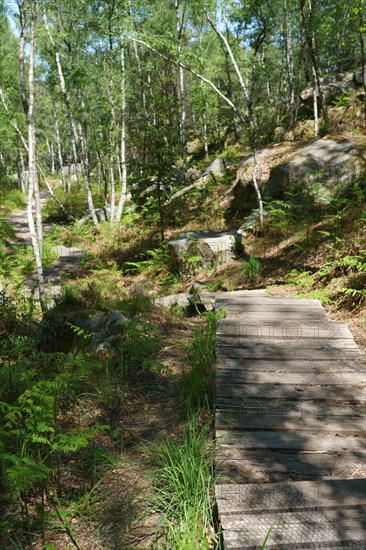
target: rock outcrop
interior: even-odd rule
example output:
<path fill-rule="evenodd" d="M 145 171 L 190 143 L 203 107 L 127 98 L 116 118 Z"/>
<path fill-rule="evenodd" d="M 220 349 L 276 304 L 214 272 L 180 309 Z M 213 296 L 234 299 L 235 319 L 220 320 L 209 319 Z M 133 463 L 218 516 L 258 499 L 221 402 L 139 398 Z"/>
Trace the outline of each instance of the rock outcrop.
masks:
<path fill-rule="evenodd" d="M 55 310 L 49 310 L 45 315 L 38 328 L 35 336 L 35 340 L 40 349 L 49 352 L 55 352 L 76 353 L 83 351 L 98 353 L 107 348 L 113 348 L 117 346 L 119 337 L 123 332 L 128 320 L 123 314 L 116 310 L 111 310 L 107 312 L 102 312 L 87 310 L 69 313 L 62 313 Z"/>
<path fill-rule="evenodd" d="M 191 274 L 202 268 L 224 263 L 230 260 L 235 253 L 242 252 L 243 248 L 243 236 L 239 233 L 235 231 L 224 232 L 216 231 L 207 231 L 203 232 L 190 232 L 180 235 L 178 239 L 169 243 L 169 249 L 173 264 L 180 273 Z"/>
<path fill-rule="evenodd" d="M 364 163 L 353 143 L 345 140 L 339 141 L 328 139 L 319 139 L 306 147 L 298 154 L 293 157 L 290 161 L 275 167 L 271 171 L 270 176 L 265 185 L 265 195 L 277 198 L 283 198 L 288 194 L 299 192 L 308 196 L 317 203 L 328 203 L 336 193 L 340 186 L 349 183 L 360 174 Z"/>
<path fill-rule="evenodd" d="M 366 143 L 361 143 L 359 139 L 332 139 L 322 138 L 295 150 L 289 143 L 286 150 L 282 150 L 283 146 L 273 146 L 259 152 L 258 157 L 260 166 L 257 178 L 263 197 L 285 200 L 296 194 L 306 195 L 316 203 L 328 203 L 340 188 L 352 182 L 354 178 L 359 176 L 365 168 L 365 155 L 361 152 Z M 230 208 L 243 215 L 248 214 L 252 209 L 257 207 L 257 200 L 252 183 L 253 157 L 251 155 L 243 159 L 238 169 L 236 186 L 233 190 L 234 197 Z M 277 154 L 281 148 L 282 156 Z"/>

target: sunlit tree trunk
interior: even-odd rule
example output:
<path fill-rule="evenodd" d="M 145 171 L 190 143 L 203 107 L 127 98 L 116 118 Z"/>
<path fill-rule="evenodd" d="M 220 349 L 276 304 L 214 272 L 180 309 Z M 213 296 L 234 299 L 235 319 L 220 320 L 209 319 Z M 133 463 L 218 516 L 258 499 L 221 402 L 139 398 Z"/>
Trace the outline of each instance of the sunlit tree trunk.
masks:
<path fill-rule="evenodd" d="M 364 11 L 365 7 L 364 0 L 359 0 L 358 8 L 359 22 L 359 35 L 361 54 L 362 77 L 362 81 L 364 94 L 364 129 L 366 133 L 366 42 L 365 37 L 366 33 L 365 16 Z"/>
<path fill-rule="evenodd" d="M 63 191 L 66 192 L 67 189 L 63 162 L 62 149 L 60 133 L 56 108 L 54 105 L 53 109 L 54 123 L 55 127 L 56 141 L 58 158 L 61 177 Z"/>
<path fill-rule="evenodd" d="M 292 38 L 292 34 L 291 19 L 287 0 L 286 0 L 284 7 L 284 30 L 285 40 L 286 62 L 287 70 L 289 110 L 289 125 L 292 129 L 296 121 L 296 113 L 295 90 L 294 67 L 293 55 Z"/>
<path fill-rule="evenodd" d="M 41 243 L 37 234 L 33 216 L 33 198 L 38 187 L 37 167 L 36 158 L 36 143 L 34 119 L 35 89 L 34 75 L 35 57 L 35 35 L 36 11 L 35 0 L 30 0 L 30 45 L 29 68 L 28 82 L 29 86 L 28 123 L 28 152 L 29 180 L 27 212 L 29 231 L 35 259 L 37 275 L 39 287 L 39 297 L 42 310 L 46 310 L 46 303 L 45 299 L 43 270 L 40 247 Z"/>
<path fill-rule="evenodd" d="M 186 134 L 186 105 L 185 88 L 184 69 L 180 64 L 178 67 L 179 75 L 179 96 L 180 106 L 179 129 L 181 146 L 181 150 L 183 166 L 185 168 L 187 159 Z M 180 0 L 175 0 L 176 29 L 178 50 L 178 58 L 180 61 L 182 54 L 182 35 L 184 22 L 185 12 L 184 10 L 181 16 L 180 11 Z"/>
<path fill-rule="evenodd" d="M 120 145 L 121 165 L 121 194 L 117 209 L 115 222 L 120 223 L 127 194 L 127 176 L 126 153 L 126 81 L 125 58 L 125 48 L 123 38 L 121 44 L 121 141 Z"/>

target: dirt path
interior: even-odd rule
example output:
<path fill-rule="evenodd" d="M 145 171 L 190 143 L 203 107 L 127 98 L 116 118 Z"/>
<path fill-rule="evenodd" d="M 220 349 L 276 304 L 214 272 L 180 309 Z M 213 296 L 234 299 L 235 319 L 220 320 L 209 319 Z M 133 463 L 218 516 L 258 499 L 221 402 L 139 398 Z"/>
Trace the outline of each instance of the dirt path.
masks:
<path fill-rule="evenodd" d="M 60 245 L 55 248 L 58 258 L 51 267 L 44 270 L 44 275 L 47 298 L 51 307 L 54 302 L 54 298 L 60 295 L 62 291 L 61 280 L 64 275 L 72 271 L 84 255 L 84 251 L 75 247 L 67 247 Z M 27 218 L 27 209 L 22 209 L 13 213 L 7 220 L 14 228 L 16 235 L 15 243 L 26 246 L 31 244 Z M 25 297 L 30 298 L 39 299 L 38 282 L 34 274 L 31 278 L 26 280 L 24 287 L 24 293 Z M 41 206 L 43 207 L 50 195 L 46 189 L 41 192 Z M 48 224 L 43 224 L 44 233 L 51 230 L 52 225 Z"/>

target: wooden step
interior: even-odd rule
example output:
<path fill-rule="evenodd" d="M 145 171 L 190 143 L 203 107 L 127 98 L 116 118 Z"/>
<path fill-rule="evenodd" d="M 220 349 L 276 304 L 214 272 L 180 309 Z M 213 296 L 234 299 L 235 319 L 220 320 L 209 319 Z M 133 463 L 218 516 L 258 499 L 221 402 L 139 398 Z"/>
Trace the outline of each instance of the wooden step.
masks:
<path fill-rule="evenodd" d="M 216 408 L 216 429 L 249 430 L 276 430 L 280 431 L 287 430 L 294 430 L 328 432 L 355 434 L 363 434 L 366 430 L 365 407 L 359 403 L 333 402 L 335 403 L 308 401 L 264 400 L 252 399 L 254 400 L 234 401 L 222 408 Z"/>
<path fill-rule="evenodd" d="M 344 372 L 339 368 L 330 376 L 322 370 L 322 365 L 317 364 L 319 370 L 316 372 L 291 371 L 286 374 L 286 379 L 284 380 L 283 372 L 267 372 L 266 370 L 256 371 L 241 369 L 220 370 L 216 373 L 218 394 L 222 395 L 227 389 L 227 383 L 234 387 L 241 384 L 272 385 L 276 385 L 280 384 L 285 386 L 289 385 L 310 386 L 322 385 L 331 386 L 362 386 L 366 384 L 366 369 L 362 369 L 363 372 Z"/>
<path fill-rule="evenodd" d="M 342 373 L 357 373 L 365 375 L 366 371 L 366 363 L 361 353 L 351 360 L 344 360 L 336 358 L 330 360 L 328 354 L 326 356 L 322 355 L 317 359 L 312 360 L 292 358 L 288 360 L 270 358 L 268 359 L 249 359 L 238 357 L 238 355 L 234 355 L 230 348 L 219 347 L 217 351 L 217 357 L 218 361 L 217 374 L 222 373 L 226 373 L 232 370 L 236 372 L 232 375 L 239 378 L 239 373 L 255 374 L 264 373 L 262 374 L 278 373 L 283 379 L 284 373 L 290 374 L 304 374 L 319 375 L 323 374 L 330 379 L 335 375 Z"/>
<path fill-rule="evenodd" d="M 220 485 L 216 487 L 216 498 L 221 524 L 224 530 L 225 549 L 257 550 L 262 545 L 270 527 L 274 526 L 266 548 L 274 550 L 317 549 L 321 550 L 325 549 L 350 548 L 361 550 L 365 548 L 365 529 L 366 479 L 353 479 L 349 480 L 334 480 L 308 481 L 260 484 Z"/>
<path fill-rule="evenodd" d="M 333 385 L 327 386 L 308 385 L 272 384 L 264 384 L 260 385 L 250 384 L 243 384 L 238 386 L 227 385 L 226 389 L 221 389 L 220 394 L 216 399 L 216 405 L 220 408 L 230 405 L 234 400 L 257 399 L 270 399 L 303 400 L 334 401 L 365 402 L 366 398 L 366 386 L 359 387 L 355 386 L 337 386 Z M 218 383 L 226 384 L 223 377 L 218 377 Z"/>
<path fill-rule="evenodd" d="M 353 341 L 353 336 L 347 327 L 343 324 L 335 323 L 309 322 L 289 321 L 285 322 L 277 321 L 247 321 L 226 320 L 220 322 L 217 332 L 218 337 L 230 337 L 238 340 L 249 341 L 254 340 L 260 342 L 270 342 L 274 340 L 297 341 L 304 339 L 308 339 L 315 342 L 324 341 L 331 339 L 349 339 Z"/>
<path fill-rule="evenodd" d="M 255 450 L 239 449 L 229 446 L 220 446 L 216 456 L 216 471 L 219 477 L 217 483 L 220 483 L 220 478 L 224 484 L 229 479 L 236 483 L 246 483 L 251 482 L 264 483 L 284 481 L 291 479 L 303 480 L 310 479 L 316 479 L 320 480 L 326 478 L 335 479 L 339 478 L 366 477 L 366 451 L 357 453 L 343 452 L 319 452 L 288 450 L 284 451 L 274 450 Z"/>
<path fill-rule="evenodd" d="M 217 343 L 218 355 L 222 354 L 222 350 L 227 355 L 233 356 L 234 354 L 237 358 L 252 359 L 273 359 L 285 361 L 290 361 L 295 359 L 314 360 L 350 360 L 359 359 L 363 361 L 364 357 L 353 340 L 341 340 L 337 339 L 320 342 L 311 342 L 311 344 L 303 341 L 293 343 L 289 341 L 285 344 L 281 342 L 274 343 L 254 342 L 250 343 L 246 342 L 239 344 L 232 339 L 228 338 L 219 337 Z"/>
<path fill-rule="evenodd" d="M 335 433 L 328 435 L 303 431 L 276 432 L 268 431 L 268 432 L 216 430 L 216 438 L 218 450 L 229 446 L 238 449 L 256 450 L 254 449 L 273 450 L 279 449 L 284 450 L 313 451 L 322 452 L 337 452 L 341 453 L 350 452 L 363 453 L 366 449 L 366 438 L 361 436 L 356 436 L 342 435 Z"/>

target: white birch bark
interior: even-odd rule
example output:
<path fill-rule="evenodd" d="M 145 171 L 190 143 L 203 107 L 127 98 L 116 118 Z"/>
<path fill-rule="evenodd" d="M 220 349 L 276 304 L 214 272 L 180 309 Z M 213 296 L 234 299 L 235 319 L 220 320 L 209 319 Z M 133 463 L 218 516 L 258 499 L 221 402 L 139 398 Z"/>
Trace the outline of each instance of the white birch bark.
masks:
<path fill-rule="evenodd" d="M 285 43 L 286 61 L 288 78 L 289 94 L 290 127 L 293 128 L 296 120 L 295 88 L 293 52 L 292 45 L 292 35 L 291 22 L 289 10 L 287 0 L 284 6 L 284 25 Z"/>
<path fill-rule="evenodd" d="M 38 185 L 36 154 L 36 142 L 34 120 L 35 88 L 34 76 L 35 54 L 35 22 L 36 18 L 35 7 L 35 0 L 30 0 L 31 17 L 30 30 L 30 46 L 29 69 L 28 80 L 29 86 L 28 119 L 28 152 L 29 180 L 27 212 L 29 231 L 35 259 L 39 290 L 39 297 L 42 310 L 46 310 L 43 269 L 41 257 L 40 243 L 33 217 L 33 197 L 35 196 Z M 37 203 L 36 206 L 36 216 L 37 214 Z"/>
<path fill-rule="evenodd" d="M 110 202 L 110 211 L 111 209 L 110 222 L 112 226 L 114 222 L 116 208 L 115 201 L 115 188 L 114 165 L 114 148 L 113 143 L 116 124 L 115 117 L 115 111 L 113 91 L 113 46 L 112 37 L 111 22 L 109 22 L 109 71 L 108 94 L 110 106 L 110 116 L 109 139 L 109 179 L 111 195 Z"/>
<path fill-rule="evenodd" d="M 65 193 L 67 189 L 63 163 L 62 149 L 60 133 L 56 108 L 54 105 L 53 112 L 55 129 L 56 139 L 57 152 L 58 156 L 58 160 L 60 168 L 62 187 L 62 188 Z"/>
<path fill-rule="evenodd" d="M 121 184 L 121 193 L 115 218 L 115 222 L 118 224 L 120 223 L 127 194 L 127 176 L 126 153 L 126 82 L 125 59 L 125 48 L 123 38 L 121 44 L 121 116 L 121 141 L 120 145 L 121 161 L 121 173 L 122 177 Z"/>
<path fill-rule="evenodd" d="M 183 165 L 183 169 L 186 165 L 187 158 L 186 137 L 185 127 L 186 125 L 186 103 L 185 92 L 184 69 L 180 64 L 178 67 L 179 73 L 179 97 L 180 107 L 179 128 L 181 147 Z M 178 59 L 180 62 L 182 55 L 182 33 L 183 29 L 184 11 L 182 17 L 180 14 L 180 0 L 175 0 L 176 28 L 178 51 Z"/>

